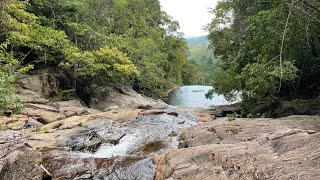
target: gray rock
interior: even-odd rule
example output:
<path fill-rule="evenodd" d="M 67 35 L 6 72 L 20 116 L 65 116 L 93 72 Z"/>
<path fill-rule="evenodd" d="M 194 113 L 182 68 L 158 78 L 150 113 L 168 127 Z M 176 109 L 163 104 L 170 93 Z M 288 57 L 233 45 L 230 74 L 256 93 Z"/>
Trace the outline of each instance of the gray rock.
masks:
<path fill-rule="evenodd" d="M 186 180 L 201 179 L 215 180 L 216 179 L 275 179 L 319 179 L 320 175 L 319 151 L 320 147 L 320 132 L 319 134 L 320 121 L 319 117 L 302 116 L 298 117 L 291 117 L 273 120 L 274 119 L 249 119 L 237 120 L 232 122 L 224 121 L 224 123 L 219 122 L 207 123 L 186 129 L 180 134 L 180 146 L 184 149 L 175 150 L 154 159 L 157 165 L 156 180 L 168 179 L 173 180 L 182 179 Z"/>
<path fill-rule="evenodd" d="M 84 174 L 78 177 L 74 178 L 74 180 L 79 180 L 88 179 L 92 179 L 92 175 L 90 174 Z"/>
<path fill-rule="evenodd" d="M 100 146 L 101 146 L 102 142 L 101 138 L 96 131 L 91 131 L 84 135 L 86 136 L 79 137 L 71 141 L 71 143 L 76 143 L 72 146 L 72 150 L 75 151 L 87 152 L 91 152 L 93 153 L 97 151 Z"/>
<path fill-rule="evenodd" d="M 41 155 L 31 148 L 27 146 L 26 141 L 22 138 L 20 133 L 16 131 L 4 131 L 0 133 L 0 179 L 7 180 L 24 180 L 26 179 L 41 180 L 43 175 L 43 171 L 40 166 L 42 160 Z"/>
<path fill-rule="evenodd" d="M 115 88 L 111 90 L 107 90 L 99 87 L 95 91 L 90 102 L 90 107 L 106 111 L 106 110 L 110 110 L 110 107 L 125 108 L 135 108 L 133 109 L 144 107 L 153 107 L 157 108 L 166 107 L 167 105 L 163 102 L 152 99 L 137 93 L 132 88 L 124 87 Z"/>

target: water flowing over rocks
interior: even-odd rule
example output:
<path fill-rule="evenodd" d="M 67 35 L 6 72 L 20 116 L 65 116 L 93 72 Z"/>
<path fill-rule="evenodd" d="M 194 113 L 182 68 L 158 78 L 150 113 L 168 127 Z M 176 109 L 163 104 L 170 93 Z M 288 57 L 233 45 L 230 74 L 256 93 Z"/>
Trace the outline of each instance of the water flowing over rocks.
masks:
<path fill-rule="evenodd" d="M 0 179 L 42 179 L 49 174 L 55 179 L 104 179 L 119 180 L 124 179 L 159 180 L 166 179 L 170 180 L 181 179 L 299 179 L 317 179 L 320 175 L 318 171 L 320 167 L 320 134 L 320 118 L 315 116 L 294 116 L 278 119 L 238 119 L 230 122 L 227 118 L 216 118 L 216 111 L 200 108 L 186 108 L 169 106 L 160 101 L 153 101 L 146 99 L 145 103 L 139 100 L 140 108 L 125 108 L 121 102 L 100 110 L 85 107 L 77 100 L 53 102 L 43 98 L 35 92 L 25 89 L 18 89 L 18 96 L 27 102 L 25 111 L 20 115 L 4 116 L 0 118 L 1 129 L 0 136 Z M 123 92 L 116 95 L 125 96 L 129 94 Z"/>
<path fill-rule="evenodd" d="M 169 149 L 177 148 L 177 141 L 175 141 L 175 136 L 178 132 L 179 128 L 188 127 L 197 123 L 195 119 L 186 115 L 179 118 L 169 113 L 149 115 L 138 115 L 135 119 L 122 121 L 112 120 L 95 115 L 95 120 L 91 121 L 86 119 L 82 121 L 81 127 L 69 127 L 65 130 L 63 126 L 70 123 L 63 124 L 59 127 L 54 126 L 47 132 L 41 132 L 41 130 L 37 132 L 26 132 L 26 136 L 29 140 L 32 146 L 45 150 L 43 154 L 46 160 L 45 167 L 52 173 L 54 177 L 60 177 L 75 178 L 80 174 L 84 173 L 91 177 L 114 177 L 114 179 L 125 179 L 131 177 L 130 179 L 140 178 L 145 179 L 152 179 L 155 172 L 155 166 L 153 162 L 153 158 L 156 154 L 160 154 L 165 152 Z M 70 168 L 71 164 L 83 165 Z M 99 164 L 103 164 L 103 168 L 99 168 Z M 87 166 L 90 166 L 88 173 Z M 43 128 L 48 128 L 48 124 Z M 89 164 L 94 164 L 94 166 L 88 165 Z M 183 119 L 184 123 L 180 123 Z M 121 114 L 121 111 L 117 113 Z M 53 147 L 59 147 L 58 149 Z"/>

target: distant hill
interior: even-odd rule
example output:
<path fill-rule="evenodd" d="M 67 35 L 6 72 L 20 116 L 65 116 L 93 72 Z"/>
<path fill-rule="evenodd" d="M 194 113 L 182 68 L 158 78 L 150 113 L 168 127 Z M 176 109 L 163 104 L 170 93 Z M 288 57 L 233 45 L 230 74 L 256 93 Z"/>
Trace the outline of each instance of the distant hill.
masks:
<path fill-rule="evenodd" d="M 207 38 L 207 36 L 200 36 L 198 37 L 186 38 L 188 44 L 189 50 L 189 59 L 192 60 L 198 64 L 202 64 L 206 63 L 208 58 L 213 58 L 213 54 L 211 50 L 210 51 L 208 47 L 209 45 L 209 41 Z"/>
<path fill-rule="evenodd" d="M 199 68 L 199 70 L 198 74 L 200 75 L 198 79 L 199 79 L 199 83 L 202 84 L 210 85 L 211 80 L 212 80 L 214 65 L 216 61 L 216 60 L 212 51 L 208 46 L 209 46 L 209 41 L 206 36 L 198 36 L 200 37 L 195 37 L 185 38 L 188 44 L 189 50 L 188 54 L 188 58 L 191 62 L 192 63 L 196 64 Z"/>
<path fill-rule="evenodd" d="M 205 45 L 203 44 L 208 45 L 209 43 L 209 39 L 208 41 L 207 36 L 202 36 L 198 37 L 194 37 L 186 38 L 189 48 L 190 46 L 194 46 Z"/>

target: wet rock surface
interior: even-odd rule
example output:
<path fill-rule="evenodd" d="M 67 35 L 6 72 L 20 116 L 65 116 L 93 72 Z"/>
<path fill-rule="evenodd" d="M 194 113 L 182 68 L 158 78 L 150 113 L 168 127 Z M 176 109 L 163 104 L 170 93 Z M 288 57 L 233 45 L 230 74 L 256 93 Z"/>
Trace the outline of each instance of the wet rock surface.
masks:
<path fill-rule="evenodd" d="M 316 179 L 320 177 L 319 169 L 320 167 L 320 132 L 320 118 L 308 116 L 293 116 L 288 118 L 276 119 L 243 119 L 230 122 L 225 119 L 218 119 L 216 122 L 203 124 L 183 130 L 179 136 L 179 150 L 175 150 L 155 158 L 157 166 L 156 179 L 160 180 L 163 179 L 221 179 Z"/>
<path fill-rule="evenodd" d="M 64 178 L 68 179 L 89 177 L 88 179 L 96 178 L 123 179 L 153 179 L 155 171 L 155 166 L 153 162 L 153 157 L 172 149 L 177 148 L 178 144 L 175 137 L 178 133 L 180 128 L 189 127 L 197 123 L 197 121 L 192 115 L 176 112 L 180 116 L 172 115 L 172 112 L 177 110 L 165 110 L 169 113 L 152 113 L 142 114 L 135 116 L 129 116 L 133 119 L 127 118 L 116 118 L 112 119 L 109 112 L 70 118 L 53 123 L 45 125 L 38 129 L 30 129 L 23 131 L 31 146 L 35 147 L 42 151 L 45 161 L 44 165 L 55 178 Z M 116 114 L 120 115 L 127 114 L 128 110 L 124 111 L 118 111 Z M 136 112 L 136 110 L 131 111 Z"/>

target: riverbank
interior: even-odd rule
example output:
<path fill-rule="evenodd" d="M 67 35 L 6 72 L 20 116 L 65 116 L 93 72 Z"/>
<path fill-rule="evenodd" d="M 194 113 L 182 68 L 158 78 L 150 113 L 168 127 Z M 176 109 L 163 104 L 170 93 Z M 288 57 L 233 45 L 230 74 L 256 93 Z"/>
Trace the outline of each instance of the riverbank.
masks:
<path fill-rule="evenodd" d="M 163 99 L 168 98 L 169 94 L 173 91 L 179 88 L 180 87 L 182 87 L 176 84 L 174 84 L 171 88 L 166 91 L 162 93 L 161 92 L 160 98 Z"/>
<path fill-rule="evenodd" d="M 256 178 L 273 179 L 294 179 L 299 178 L 314 179 L 318 176 L 319 162 L 318 164 L 320 137 L 320 118 L 313 116 L 294 116 L 278 119 L 238 119 L 231 121 L 227 118 L 217 118 L 204 108 L 186 108 L 169 106 L 159 101 L 153 101 L 148 98 L 138 101 L 144 105 L 137 108 L 113 105 L 103 110 L 89 108 L 82 106 L 80 102 L 72 101 L 52 102 L 29 90 L 21 90 L 19 96 L 29 103 L 22 115 L 14 115 L 10 117 L 1 117 L 0 147 L 2 154 L 0 161 L 0 179 L 18 179 L 22 177 L 33 177 L 33 179 L 42 179 L 44 175 L 50 176 L 54 179 L 151 179 L 252 179 Z M 130 95 L 133 99 L 141 96 L 120 93 L 118 97 L 113 97 L 120 101 Z M 295 171 L 301 167 L 301 171 Z"/>

